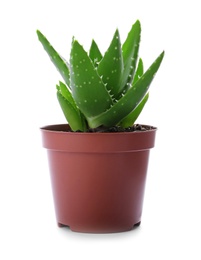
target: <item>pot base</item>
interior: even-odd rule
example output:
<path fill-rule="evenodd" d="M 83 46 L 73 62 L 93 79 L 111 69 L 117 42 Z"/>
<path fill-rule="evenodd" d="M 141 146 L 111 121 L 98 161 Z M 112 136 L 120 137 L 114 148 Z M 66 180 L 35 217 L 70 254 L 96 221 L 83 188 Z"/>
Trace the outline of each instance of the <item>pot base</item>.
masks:
<path fill-rule="evenodd" d="M 80 133 L 66 132 L 62 131 L 67 125 L 62 126 L 57 125 L 42 128 L 43 144 L 47 148 L 56 218 L 59 227 L 63 227 L 67 226 L 73 231 L 87 233 L 112 233 L 128 231 L 140 225 L 141 218 L 149 155 L 149 151 L 154 145 L 156 128 L 146 131 L 119 133 Z"/>
<path fill-rule="evenodd" d="M 130 231 L 140 226 L 141 222 L 141 221 L 137 223 L 132 226 L 133 227 L 125 228 L 113 229 L 101 230 L 91 229 L 91 231 L 88 227 L 86 231 L 85 229 L 78 227 L 70 227 L 70 226 L 59 223 L 57 223 L 58 227 L 60 228 L 64 227 L 68 228 L 72 231 L 74 232 L 85 233 L 114 233 Z"/>

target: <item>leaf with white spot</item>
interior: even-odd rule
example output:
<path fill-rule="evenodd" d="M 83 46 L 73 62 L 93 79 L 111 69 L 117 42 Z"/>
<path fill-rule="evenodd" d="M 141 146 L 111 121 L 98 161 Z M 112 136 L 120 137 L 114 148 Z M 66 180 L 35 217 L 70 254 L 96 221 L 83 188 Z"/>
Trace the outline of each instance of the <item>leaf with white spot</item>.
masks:
<path fill-rule="evenodd" d="M 92 40 L 91 46 L 89 52 L 89 56 L 92 61 L 93 62 L 95 67 L 97 67 L 99 62 L 101 61 L 102 57 L 102 55 L 98 47 L 98 46 L 94 40 Z"/>
<path fill-rule="evenodd" d="M 126 92 L 128 89 L 130 85 L 129 83 L 132 83 L 135 71 L 139 48 L 141 32 L 141 26 L 139 21 L 137 20 L 133 25 L 122 47 L 123 57 L 124 64 L 124 68 L 123 75 L 121 81 L 121 88 L 123 92 Z"/>
<path fill-rule="evenodd" d="M 138 62 L 138 64 L 135 74 L 134 79 L 132 83 L 134 85 L 137 81 L 142 76 L 144 72 L 143 63 L 142 59 L 140 58 Z"/>
<path fill-rule="evenodd" d="M 124 118 L 136 108 L 146 94 L 153 79 L 155 75 L 159 68 L 164 56 L 164 52 L 162 52 L 154 62 L 139 80 L 133 85 L 131 87 L 122 98 L 118 100 L 118 102 L 113 105 L 110 109 L 96 117 L 90 118 L 90 120 L 88 120 L 89 126 L 93 128 L 103 125 L 110 127 L 115 125 L 122 121 L 123 119 Z"/>
<path fill-rule="evenodd" d="M 120 86 L 121 88 L 120 80 L 122 76 L 123 67 L 123 63 L 121 46 L 119 32 L 120 31 L 116 30 L 111 43 L 109 47 L 104 56 L 100 62 L 98 66 L 98 72 L 102 79 L 105 84 L 108 91 L 111 91 L 111 95 L 115 97 L 116 99 L 119 95 L 120 91 L 121 92 Z"/>
<path fill-rule="evenodd" d="M 72 94 L 75 101 L 77 105 L 87 119 L 90 117 L 96 116 L 102 113 L 108 109 L 113 103 L 111 98 L 106 88 L 97 72 L 97 71 L 88 55 L 81 45 L 75 39 L 72 44 L 70 64 L 71 68 L 70 78 L 71 82 Z"/>
<path fill-rule="evenodd" d="M 121 127 L 126 128 L 132 126 L 139 116 L 145 105 L 148 99 L 149 95 L 149 93 L 148 92 L 136 108 L 121 121 L 120 124 Z M 138 65 L 135 74 L 134 79 L 132 84 L 134 85 L 142 76 L 144 71 L 143 66 L 143 62 L 141 58 L 140 58 L 138 62 Z"/>

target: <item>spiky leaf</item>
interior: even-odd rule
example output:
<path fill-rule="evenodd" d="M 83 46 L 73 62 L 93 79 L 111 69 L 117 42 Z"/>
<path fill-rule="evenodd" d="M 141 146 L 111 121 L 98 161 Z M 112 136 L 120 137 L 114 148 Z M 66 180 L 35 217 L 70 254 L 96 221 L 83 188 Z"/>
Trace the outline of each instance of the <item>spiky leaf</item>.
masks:
<path fill-rule="evenodd" d="M 79 41 L 74 40 L 72 44 L 70 65 L 71 67 L 71 71 L 70 75 L 71 79 L 72 94 L 75 101 L 77 105 L 85 116 L 87 118 L 99 115 L 105 111 L 110 108 L 113 103 L 111 97 L 96 70 L 91 60 L 86 52 L 83 48 L 78 42 Z"/>
<path fill-rule="evenodd" d="M 52 46 L 45 36 L 38 30 L 37 29 L 37 33 L 39 41 L 40 41 L 51 60 L 58 70 L 63 78 L 67 85 L 70 86 L 70 78 L 69 69 L 66 62 L 65 61 Z"/>
<path fill-rule="evenodd" d="M 132 85 L 133 83 L 134 85 L 141 76 L 142 78 L 142 76 L 144 72 L 144 68 L 142 59 L 140 58 L 138 62 L 138 64 L 135 75 L 133 81 Z"/>
<path fill-rule="evenodd" d="M 102 78 L 103 82 L 107 84 L 106 87 L 111 94 L 115 98 L 117 98 L 119 94 L 121 85 L 120 84 L 120 80 L 122 75 L 123 67 L 122 53 L 120 39 L 119 32 L 120 31 L 116 30 L 111 43 L 109 47 L 104 56 L 100 62 L 98 66 L 98 72 L 99 74 Z"/>
<path fill-rule="evenodd" d="M 149 95 L 148 93 L 147 93 L 138 106 L 129 114 L 120 122 L 120 126 L 124 128 L 126 128 L 132 126 L 139 116 L 145 105 L 148 99 Z M 133 86 L 142 76 L 144 71 L 143 67 L 143 63 L 142 59 L 139 59 L 138 64 L 134 78 L 133 83 L 132 82 Z"/>
<path fill-rule="evenodd" d="M 141 78 L 129 89 L 123 97 L 108 110 L 98 116 L 91 118 L 88 121 L 90 127 L 93 128 L 97 127 L 101 125 L 104 125 L 108 127 L 113 126 L 117 124 L 132 111 L 133 111 L 141 101 L 147 92 L 156 72 L 160 66 L 161 63 L 164 56 L 164 52 L 162 52 L 152 65 L 149 68 Z"/>
<path fill-rule="evenodd" d="M 94 40 L 92 40 L 91 46 L 89 52 L 89 56 L 93 63 L 95 67 L 97 67 L 99 62 L 101 61 L 102 57 L 102 55 L 98 47 L 98 46 Z"/>
<path fill-rule="evenodd" d="M 138 56 L 139 47 L 141 35 L 141 26 L 139 21 L 138 22 L 138 19 L 132 27 L 122 47 L 123 56 L 124 66 L 124 71 L 122 77 L 121 84 L 121 88 L 124 93 L 125 93 L 130 86 L 131 82 L 133 81 L 133 77 L 135 72 L 136 64 Z"/>

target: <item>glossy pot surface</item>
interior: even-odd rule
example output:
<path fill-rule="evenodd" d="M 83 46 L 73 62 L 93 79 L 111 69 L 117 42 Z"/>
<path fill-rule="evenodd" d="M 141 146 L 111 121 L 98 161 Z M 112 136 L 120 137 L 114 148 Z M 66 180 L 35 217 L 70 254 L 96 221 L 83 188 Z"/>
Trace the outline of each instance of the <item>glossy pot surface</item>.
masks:
<path fill-rule="evenodd" d="M 54 125 L 41 128 L 43 145 L 47 149 L 56 216 L 59 226 L 69 226 L 71 230 L 81 232 L 105 233 L 112 232 L 118 232 L 130 230 L 141 221 L 144 193 L 150 148 L 154 147 L 156 128 L 146 131 L 119 133 L 79 133 L 67 132 L 69 125 Z"/>

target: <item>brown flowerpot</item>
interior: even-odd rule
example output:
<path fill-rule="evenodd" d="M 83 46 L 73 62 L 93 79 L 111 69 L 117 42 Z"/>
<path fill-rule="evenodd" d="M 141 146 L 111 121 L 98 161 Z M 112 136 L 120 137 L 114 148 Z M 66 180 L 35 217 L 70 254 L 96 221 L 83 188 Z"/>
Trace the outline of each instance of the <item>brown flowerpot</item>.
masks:
<path fill-rule="evenodd" d="M 132 229 L 134 225 L 139 225 L 141 220 L 145 185 L 149 154 L 149 150 L 154 146 L 156 128 L 146 131 L 118 133 L 78 133 L 68 132 L 69 126 L 67 125 L 54 125 L 41 128 L 42 134 L 43 146 L 47 149 L 55 209 L 57 221 L 59 226 L 69 226 L 71 230 L 81 232 L 105 233 L 127 231 Z"/>

